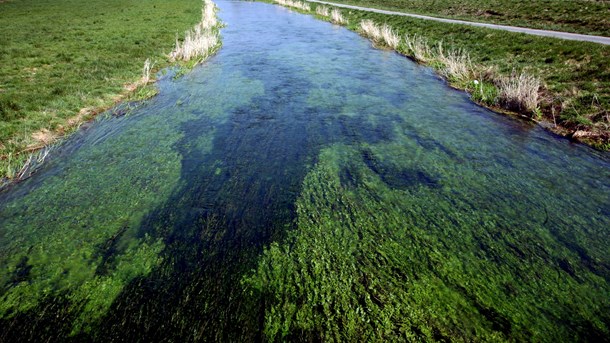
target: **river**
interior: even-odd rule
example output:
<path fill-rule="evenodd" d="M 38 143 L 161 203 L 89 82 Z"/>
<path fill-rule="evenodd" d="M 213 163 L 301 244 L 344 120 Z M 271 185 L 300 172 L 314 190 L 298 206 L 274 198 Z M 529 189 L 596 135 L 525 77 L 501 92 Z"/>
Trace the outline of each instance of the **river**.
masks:
<path fill-rule="evenodd" d="M 170 70 L 158 83 L 160 94 L 139 107 L 123 106 L 77 132 L 54 150 L 36 175 L 0 192 L 0 341 L 249 341 L 272 340 L 311 341 L 443 340 L 462 341 L 539 341 L 608 340 L 610 333 L 610 156 L 551 134 L 538 127 L 488 111 L 469 101 L 467 95 L 451 88 L 430 70 L 392 52 L 373 48 L 369 41 L 346 29 L 276 6 L 256 2 L 218 1 L 221 18 L 226 24 L 221 52 L 186 75 L 175 78 Z"/>

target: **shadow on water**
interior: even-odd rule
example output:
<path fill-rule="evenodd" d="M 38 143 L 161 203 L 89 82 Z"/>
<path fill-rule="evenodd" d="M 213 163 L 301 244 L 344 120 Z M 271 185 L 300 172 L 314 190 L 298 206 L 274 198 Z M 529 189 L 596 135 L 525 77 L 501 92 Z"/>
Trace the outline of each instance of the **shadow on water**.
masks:
<path fill-rule="evenodd" d="M 610 318 L 602 313 L 609 300 L 596 307 L 589 302 L 608 290 L 607 228 L 608 220 L 608 157 L 475 107 L 464 95 L 446 87 L 427 71 L 392 53 L 373 50 L 367 42 L 346 30 L 263 3 L 220 2 L 225 23 L 224 46 L 218 55 L 180 80 L 162 80 L 160 95 L 131 114 L 97 123 L 62 146 L 38 175 L 0 196 L 6 207 L 0 209 L 1 284 L 0 341 L 259 341 L 271 339 L 319 340 L 398 337 L 406 333 L 433 340 L 469 339 L 479 329 L 499 339 L 534 339 L 539 327 L 529 327 L 519 317 L 560 325 L 566 337 L 588 339 L 603 337 Z M 552 278 L 561 297 L 574 291 L 585 298 L 582 305 L 549 296 L 543 309 L 533 310 Z M 276 327 L 275 308 L 293 315 Z M 357 325 L 342 316 L 352 312 L 365 319 Z M 317 302 L 302 300 L 326 292 L 333 294 Z M 569 321 L 566 312 L 592 311 Z M 399 322 L 402 327 L 384 327 L 375 321 Z M 315 267 L 327 262 L 325 279 Z M 291 313 L 297 303 L 305 312 Z M 282 337 L 278 326 L 289 328 Z M 436 310 L 448 314 L 439 320 Z M 371 312 L 363 315 L 361 305 Z"/>

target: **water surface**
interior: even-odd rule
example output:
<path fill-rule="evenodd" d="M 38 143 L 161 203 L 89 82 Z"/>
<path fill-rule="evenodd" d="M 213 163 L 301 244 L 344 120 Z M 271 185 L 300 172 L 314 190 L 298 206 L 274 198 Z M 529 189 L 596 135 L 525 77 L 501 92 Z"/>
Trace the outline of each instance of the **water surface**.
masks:
<path fill-rule="evenodd" d="M 610 199 L 610 159 L 607 155 L 557 137 L 538 128 L 488 111 L 469 102 L 465 94 L 451 89 L 432 72 L 392 52 L 377 50 L 366 40 L 345 29 L 269 4 L 222 1 L 220 16 L 229 26 L 222 31 L 224 44 L 220 53 L 181 79 L 168 76 L 159 82 L 160 95 L 126 115 L 100 120 L 63 143 L 35 176 L 0 193 L 0 340 L 203 341 L 299 340 L 352 341 L 397 340 L 607 340 L 610 334 Z"/>

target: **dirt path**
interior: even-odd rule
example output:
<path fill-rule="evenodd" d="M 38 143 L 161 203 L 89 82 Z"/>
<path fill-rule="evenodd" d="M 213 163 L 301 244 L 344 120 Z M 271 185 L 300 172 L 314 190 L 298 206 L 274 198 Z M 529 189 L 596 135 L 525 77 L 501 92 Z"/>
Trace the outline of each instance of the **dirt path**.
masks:
<path fill-rule="evenodd" d="M 306 0 L 312 2 L 330 5 L 338 7 L 359 10 L 391 15 L 396 15 L 412 17 L 421 19 L 430 20 L 454 24 L 461 24 L 514 32 L 523 33 L 534 35 L 570 40 L 590 42 L 607 45 L 610 45 L 610 37 L 597 36 L 580 34 L 564 32 L 526 28 L 502 25 L 474 22 L 460 20 L 440 18 L 422 15 L 400 12 L 377 9 L 336 3 L 316 0 Z"/>

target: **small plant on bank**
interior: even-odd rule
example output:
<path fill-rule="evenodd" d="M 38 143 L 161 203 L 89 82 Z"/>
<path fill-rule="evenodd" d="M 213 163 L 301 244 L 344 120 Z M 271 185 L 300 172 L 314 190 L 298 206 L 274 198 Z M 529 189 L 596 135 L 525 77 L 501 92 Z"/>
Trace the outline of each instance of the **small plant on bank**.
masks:
<path fill-rule="evenodd" d="M 471 99 L 476 102 L 484 104 L 490 106 L 496 106 L 498 97 L 498 88 L 492 83 L 486 81 L 480 80 L 472 80 L 472 84 L 467 87 L 471 93 Z"/>

